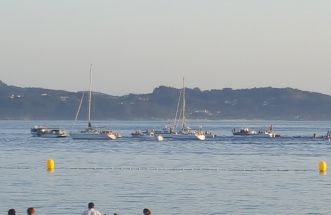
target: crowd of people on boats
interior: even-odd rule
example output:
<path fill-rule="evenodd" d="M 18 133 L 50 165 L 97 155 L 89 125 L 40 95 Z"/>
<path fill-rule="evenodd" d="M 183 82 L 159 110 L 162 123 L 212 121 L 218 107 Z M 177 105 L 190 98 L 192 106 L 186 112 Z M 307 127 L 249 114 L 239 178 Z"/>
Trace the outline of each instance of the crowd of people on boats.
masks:
<path fill-rule="evenodd" d="M 95 206 L 93 202 L 89 202 L 91 203 L 88 203 L 88 208 L 81 214 L 84 215 L 105 215 L 107 214 L 103 214 L 95 208 Z M 30 207 L 30 208 L 27 209 L 27 215 L 36 215 L 37 213 L 35 208 Z M 145 208 L 142 212 L 143 215 L 152 215 L 151 209 Z M 14 209 L 9 209 L 8 211 L 8 215 L 16 215 L 16 210 Z M 119 213 L 113 213 L 113 215 L 119 215 Z"/>

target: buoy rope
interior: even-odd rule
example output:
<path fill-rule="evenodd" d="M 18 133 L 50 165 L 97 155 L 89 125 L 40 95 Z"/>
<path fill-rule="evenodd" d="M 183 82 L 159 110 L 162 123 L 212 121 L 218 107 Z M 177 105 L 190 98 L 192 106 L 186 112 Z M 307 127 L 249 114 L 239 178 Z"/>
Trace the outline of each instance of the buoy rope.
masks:
<path fill-rule="evenodd" d="M 208 171 L 229 172 L 306 172 L 317 171 L 313 169 L 263 169 L 265 168 L 257 169 L 235 169 L 213 168 L 167 168 L 147 167 L 57 167 L 56 170 L 101 170 L 122 171 Z M 20 167 L 0 167 L 0 169 L 15 170 L 27 170 L 38 169 L 40 168 Z"/>

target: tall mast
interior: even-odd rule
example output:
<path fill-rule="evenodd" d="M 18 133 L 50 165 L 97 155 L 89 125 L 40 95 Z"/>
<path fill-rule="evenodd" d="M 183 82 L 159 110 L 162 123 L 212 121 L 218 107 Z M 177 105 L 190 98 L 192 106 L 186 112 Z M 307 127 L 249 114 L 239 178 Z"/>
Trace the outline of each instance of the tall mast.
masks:
<path fill-rule="evenodd" d="M 88 127 L 92 127 L 91 122 L 91 111 L 92 95 L 92 63 L 90 66 L 90 76 L 89 91 L 89 97 L 88 112 Z"/>
<path fill-rule="evenodd" d="M 182 94 L 183 98 L 182 106 L 183 104 L 182 109 L 182 128 L 184 129 L 186 127 L 185 122 L 185 113 L 186 103 L 185 99 L 186 101 L 185 90 L 185 80 L 183 76 L 183 87 L 182 92 L 183 90 L 183 96 Z"/>
<path fill-rule="evenodd" d="M 181 113 L 178 112 L 182 110 L 180 110 L 180 105 L 182 97 L 182 90 L 180 90 L 178 101 L 177 106 L 175 117 L 174 122 L 174 127 L 173 127 L 176 131 L 178 124 L 178 123 L 180 116 Z"/>

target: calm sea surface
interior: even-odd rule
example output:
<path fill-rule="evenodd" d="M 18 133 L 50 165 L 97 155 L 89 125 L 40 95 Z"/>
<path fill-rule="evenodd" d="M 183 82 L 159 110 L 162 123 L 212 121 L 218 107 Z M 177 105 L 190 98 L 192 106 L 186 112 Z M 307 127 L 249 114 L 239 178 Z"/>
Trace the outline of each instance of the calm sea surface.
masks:
<path fill-rule="evenodd" d="M 204 142 L 174 141 L 155 142 L 151 141 L 137 141 L 125 137 L 117 141 L 76 141 L 69 139 L 48 139 L 31 137 L 29 128 L 35 125 L 47 125 L 51 127 L 63 127 L 71 131 L 84 127 L 86 123 L 79 123 L 74 126 L 68 121 L 0 121 L 0 214 L 5 214 L 9 208 L 16 208 L 19 214 L 25 214 L 26 207 L 36 207 L 38 215 L 65 214 L 80 214 L 86 207 L 88 202 L 93 201 L 98 209 L 107 215 L 117 212 L 129 215 L 140 215 L 143 208 L 148 207 L 157 215 L 180 215 L 253 214 L 331 214 L 331 175 L 321 176 L 317 170 L 318 161 L 325 160 L 331 162 L 331 142 L 309 138 L 314 134 L 324 135 L 331 126 L 331 122 L 273 122 L 274 130 L 286 137 L 277 139 L 231 137 L 231 129 L 243 127 L 262 128 L 270 123 L 261 121 L 231 121 L 191 122 L 192 126 L 201 126 L 218 134 L 218 138 Z M 113 128 L 119 131 L 123 136 L 127 136 L 136 129 L 162 127 L 166 122 L 113 122 L 96 122 L 95 125 Z M 54 173 L 50 173 L 45 170 L 45 161 L 50 158 L 55 159 L 56 169 Z M 308 136 L 305 138 L 291 138 L 291 136 Z"/>

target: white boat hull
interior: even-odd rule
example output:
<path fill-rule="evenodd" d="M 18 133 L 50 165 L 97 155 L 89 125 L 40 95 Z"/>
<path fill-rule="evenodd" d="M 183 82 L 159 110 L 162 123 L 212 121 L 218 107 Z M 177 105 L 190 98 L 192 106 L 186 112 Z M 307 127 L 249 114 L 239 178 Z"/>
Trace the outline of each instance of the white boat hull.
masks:
<path fill-rule="evenodd" d="M 69 135 L 73 138 L 71 139 L 80 140 L 114 140 L 118 138 L 115 135 L 111 134 L 112 135 L 104 134 L 99 134 L 83 133 L 72 133 Z"/>
<path fill-rule="evenodd" d="M 141 140 L 145 140 L 149 141 L 152 140 L 163 141 L 164 139 L 165 138 L 161 135 L 132 135 L 132 138 L 135 138 Z"/>
<path fill-rule="evenodd" d="M 40 135 L 33 135 L 33 137 L 48 138 L 63 138 L 67 137 L 67 135 L 63 135 L 49 134 L 42 134 Z"/>
<path fill-rule="evenodd" d="M 277 134 L 273 133 L 260 133 L 256 134 L 234 134 L 234 136 L 241 137 L 250 137 L 265 138 L 273 138 L 277 137 Z"/>
<path fill-rule="evenodd" d="M 201 135 L 195 134 L 170 134 L 165 137 L 166 138 L 170 138 L 174 140 L 198 140 L 202 141 L 206 139 L 205 135 L 199 134 Z"/>

